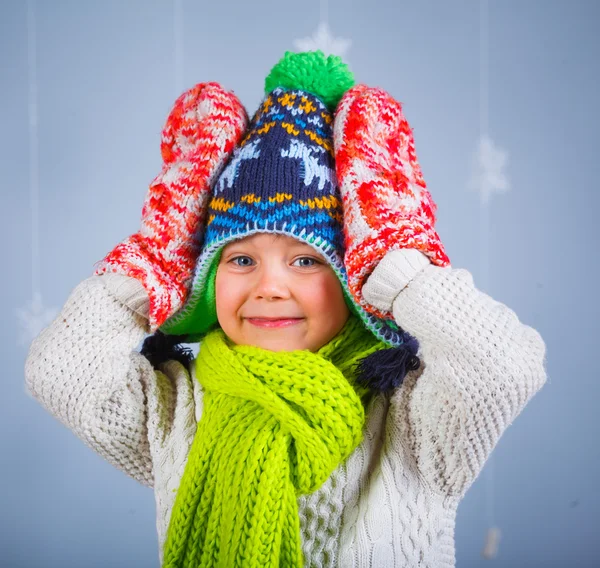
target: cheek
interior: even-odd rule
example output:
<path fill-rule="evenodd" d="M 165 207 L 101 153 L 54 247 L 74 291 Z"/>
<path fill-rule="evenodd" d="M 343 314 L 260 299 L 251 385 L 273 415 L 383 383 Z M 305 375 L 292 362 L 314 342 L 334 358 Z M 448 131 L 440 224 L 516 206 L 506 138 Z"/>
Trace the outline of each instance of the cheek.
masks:
<path fill-rule="evenodd" d="M 217 315 L 220 321 L 229 318 L 234 317 L 239 303 L 239 286 L 236 286 L 232 278 L 223 275 L 222 271 L 219 269 L 216 276 L 215 283 L 215 291 Z"/>
<path fill-rule="evenodd" d="M 333 314 L 339 316 L 341 311 L 345 313 L 345 304 L 341 285 L 335 275 L 326 274 L 312 282 L 303 288 L 303 296 L 305 305 L 309 306 L 310 312 L 313 317 L 327 318 L 331 318 Z"/>

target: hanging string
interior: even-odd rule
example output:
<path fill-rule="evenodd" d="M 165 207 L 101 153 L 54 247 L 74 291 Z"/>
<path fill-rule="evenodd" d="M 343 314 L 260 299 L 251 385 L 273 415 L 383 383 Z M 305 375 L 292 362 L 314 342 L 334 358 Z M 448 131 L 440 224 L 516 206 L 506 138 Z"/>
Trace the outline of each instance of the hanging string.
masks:
<path fill-rule="evenodd" d="M 494 188 L 490 180 L 489 162 L 489 157 L 486 153 L 491 143 L 489 136 L 489 78 L 488 43 L 489 39 L 488 20 L 488 0 L 481 0 L 480 5 L 480 74 L 479 94 L 480 112 L 480 136 L 479 159 L 482 169 L 480 193 L 480 261 L 481 283 L 482 289 L 488 289 L 489 279 L 490 221 L 490 199 Z M 492 559 L 497 556 L 500 536 L 500 529 L 496 526 L 495 509 L 494 458 L 493 452 L 489 457 L 485 470 L 485 514 L 488 528 L 482 555 L 485 559 Z"/>
<path fill-rule="evenodd" d="M 320 23 L 323 24 L 327 25 L 328 23 L 328 0 L 320 0 Z"/>
<path fill-rule="evenodd" d="M 31 266 L 32 284 L 32 292 L 34 296 L 40 295 L 39 258 L 39 190 L 38 143 L 38 125 L 36 61 L 36 35 L 35 14 L 33 0 L 28 0 L 27 7 L 28 66 L 28 75 L 29 89 L 28 98 L 29 132 L 30 180 L 31 222 L 32 234 L 31 238 L 32 248 Z"/>
<path fill-rule="evenodd" d="M 39 238 L 39 167 L 38 150 L 39 146 L 38 131 L 38 111 L 37 62 L 36 58 L 37 46 L 35 10 L 34 0 L 27 0 L 27 50 L 28 72 L 28 121 L 29 143 L 29 188 L 31 219 L 31 288 L 32 296 L 29 304 L 25 307 L 16 309 L 19 332 L 19 344 L 28 345 L 56 316 L 58 309 L 44 307 L 41 292 Z M 25 392 L 31 396 L 26 387 Z"/>
<path fill-rule="evenodd" d="M 184 40 L 183 17 L 183 11 L 182 0 L 173 0 L 173 12 L 174 54 L 175 82 L 176 96 L 179 96 L 184 90 L 183 84 L 184 66 Z"/>

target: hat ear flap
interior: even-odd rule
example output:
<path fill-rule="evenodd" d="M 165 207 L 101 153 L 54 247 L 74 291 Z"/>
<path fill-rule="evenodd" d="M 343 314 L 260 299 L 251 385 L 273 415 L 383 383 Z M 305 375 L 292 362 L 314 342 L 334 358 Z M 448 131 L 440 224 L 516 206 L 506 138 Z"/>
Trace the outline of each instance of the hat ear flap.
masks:
<path fill-rule="evenodd" d="M 401 104 L 382 89 L 359 84 L 347 91 L 339 102 L 334 119 L 334 147 L 336 170 L 344 211 L 345 262 L 348 275 L 350 292 L 361 306 L 378 317 L 389 317 L 388 313 L 382 312 L 364 300 L 361 290 L 364 282 L 387 252 L 394 249 L 415 248 L 427 255 L 433 263 L 444 266 L 450 262 L 434 229 L 436 207 L 426 186 L 416 156 L 412 130 L 403 114 Z"/>

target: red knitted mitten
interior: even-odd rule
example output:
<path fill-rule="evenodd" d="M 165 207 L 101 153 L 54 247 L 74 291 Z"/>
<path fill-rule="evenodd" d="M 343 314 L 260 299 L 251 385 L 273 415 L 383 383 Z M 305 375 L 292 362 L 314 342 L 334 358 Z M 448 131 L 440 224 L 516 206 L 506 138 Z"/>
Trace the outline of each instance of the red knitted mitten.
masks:
<path fill-rule="evenodd" d="M 235 94 L 226 91 L 216 82 L 198 84 L 181 95 L 175 103 L 168 117 L 162 133 L 161 150 L 163 161 L 162 171 L 150 185 L 142 210 L 142 221 L 140 230 L 117 245 L 96 267 L 94 274 L 99 275 L 108 272 L 115 272 L 138 279 L 149 294 L 149 325 L 152 333 L 182 306 L 188 294 L 196 261 L 201 247 L 210 188 L 247 128 L 248 118 L 245 109 Z"/>
<path fill-rule="evenodd" d="M 417 249 L 426 255 L 433 264 L 444 266 L 450 263 L 439 237 L 434 228 L 436 207 L 426 186 L 416 156 L 412 131 L 403 114 L 401 104 L 381 89 L 359 84 L 348 90 L 339 102 L 334 121 L 334 141 L 336 168 L 344 209 L 345 263 L 348 274 L 350 289 L 356 301 L 370 312 L 380 317 L 390 316 L 363 299 L 362 288 L 366 279 L 389 250 L 410 248 Z"/>

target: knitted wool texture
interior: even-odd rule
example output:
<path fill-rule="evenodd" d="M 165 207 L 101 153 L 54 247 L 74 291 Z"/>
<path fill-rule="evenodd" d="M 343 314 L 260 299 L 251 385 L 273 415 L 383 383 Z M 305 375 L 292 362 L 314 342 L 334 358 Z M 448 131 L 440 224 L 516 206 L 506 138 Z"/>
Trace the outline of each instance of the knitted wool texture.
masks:
<path fill-rule="evenodd" d="M 291 236 L 312 246 L 328 261 L 340 282 L 348 307 L 377 338 L 394 347 L 409 345 L 410 338 L 396 324 L 392 315 L 375 316 L 355 300 L 349 289 L 347 272 L 344 263 L 344 211 L 336 177 L 333 138 L 333 114 L 330 109 L 353 81 L 351 73 L 339 57 L 327 57 L 318 52 L 289 53 L 272 69 L 266 81 L 266 89 L 270 89 L 252 119 L 244 137 L 235 149 L 232 157 L 214 184 L 208 206 L 205 236 L 189 295 L 183 308 L 162 325 L 161 332 L 172 335 L 188 335 L 188 342 L 198 341 L 217 324 L 215 293 L 215 276 L 222 248 L 230 242 L 258 233 L 276 233 Z"/>
<path fill-rule="evenodd" d="M 118 273 L 135 278 L 141 282 L 149 295 L 149 325 L 152 332 L 181 307 L 188 294 L 204 231 L 203 221 L 209 198 L 209 191 L 214 179 L 220 172 L 245 130 L 248 120 L 245 109 L 236 95 L 223 89 L 217 82 L 197 84 L 178 97 L 168 117 L 162 132 L 161 151 L 163 162 L 162 172 L 151 183 L 144 202 L 140 230 L 120 243 L 97 264 L 94 273 L 100 275 L 109 272 Z"/>
<path fill-rule="evenodd" d="M 391 312 L 378 309 L 364 299 L 362 289 L 366 280 L 389 250 L 416 249 L 426 255 L 433 264 L 443 267 L 451 264 L 435 228 L 437 207 L 425 183 L 416 154 L 412 130 L 402 111 L 402 105 L 384 90 L 360 84 L 348 90 L 339 101 L 333 126 L 336 171 L 344 212 L 344 229 L 346 248 L 344 258 L 350 291 L 355 302 L 371 314 L 383 319 L 391 317 Z"/>
<path fill-rule="evenodd" d="M 297 496 L 315 492 L 360 443 L 365 419 L 364 407 L 367 390 L 354 383 L 354 369 L 358 359 L 385 347 L 352 315 L 337 336 L 315 353 L 305 350 L 274 352 L 252 346 L 235 346 L 219 328 L 205 335 L 196 363 L 196 375 L 204 390 L 204 406 L 175 501 L 164 549 L 164 567 L 303 567 Z"/>

